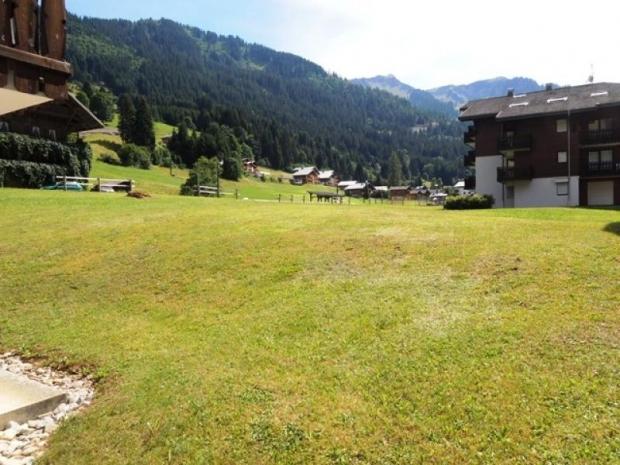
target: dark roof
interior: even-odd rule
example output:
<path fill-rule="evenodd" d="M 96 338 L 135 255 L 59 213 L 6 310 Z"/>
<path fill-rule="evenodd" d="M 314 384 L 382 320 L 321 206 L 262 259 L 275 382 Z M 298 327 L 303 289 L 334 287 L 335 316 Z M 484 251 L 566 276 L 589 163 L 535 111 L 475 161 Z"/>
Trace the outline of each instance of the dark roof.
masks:
<path fill-rule="evenodd" d="M 463 106 L 459 117 L 460 121 L 470 121 L 478 119 L 494 117 L 499 120 L 506 120 L 558 114 L 565 114 L 569 111 L 578 112 L 591 110 L 606 106 L 620 106 L 620 84 L 614 83 L 597 83 L 579 86 L 560 88 L 529 93 L 472 101 Z"/>
<path fill-rule="evenodd" d="M 35 118 L 43 118 L 52 119 L 68 133 L 85 131 L 104 128 L 104 124 L 86 107 L 70 93 L 66 99 L 54 100 L 35 107 L 24 110 L 22 114 Z"/>

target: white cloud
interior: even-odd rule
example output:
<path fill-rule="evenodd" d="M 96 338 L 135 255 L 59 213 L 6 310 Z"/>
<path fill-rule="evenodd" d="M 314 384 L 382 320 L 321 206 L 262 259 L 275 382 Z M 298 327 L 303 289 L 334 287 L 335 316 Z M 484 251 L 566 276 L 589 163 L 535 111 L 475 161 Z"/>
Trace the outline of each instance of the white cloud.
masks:
<path fill-rule="evenodd" d="M 550 0 L 524 0 L 509 3 L 498 0 L 478 0 L 462 1 L 432 0 L 423 2 L 394 0 L 270 0 L 278 13 L 271 36 L 273 44 L 317 62 L 329 70 L 350 78 L 391 73 L 412 84 L 424 88 L 450 83 L 461 83 L 500 75 L 532 77 L 540 81 L 573 84 L 585 82 L 590 70 L 590 64 L 594 63 L 598 80 L 620 80 L 620 60 L 616 59 L 620 38 L 617 32 L 617 20 L 620 16 L 620 5 L 613 1 L 591 0 L 587 3 Z"/>

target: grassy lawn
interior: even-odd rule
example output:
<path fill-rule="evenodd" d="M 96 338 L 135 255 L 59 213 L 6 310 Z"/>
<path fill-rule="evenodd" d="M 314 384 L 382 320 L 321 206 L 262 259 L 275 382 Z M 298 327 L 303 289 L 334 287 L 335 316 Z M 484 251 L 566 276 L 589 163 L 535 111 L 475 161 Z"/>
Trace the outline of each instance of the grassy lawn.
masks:
<path fill-rule="evenodd" d="M 188 170 L 174 169 L 171 177 L 169 169 L 155 166 L 148 170 L 111 165 L 101 162 L 98 158 L 106 153 L 111 154 L 120 148 L 121 141 L 118 136 L 97 134 L 86 136 L 85 140 L 90 143 L 93 150 L 94 160 L 91 176 L 115 179 L 133 179 L 136 183 L 137 189 L 153 194 L 175 195 L 179 193 L 181 185 L 185 182 L 189 174 Z M 222 181 L 222 190 L 233 195 L 238 189 L 240 198 L 244 198 L 264 200 L 276 200 L 281 195 L 289 202 L 291 195 L 297 196 L 297 201 L 301 202 L 301 196 L 306 195 L 308 191 L 324 191 L 335 192 L 334 188 L 322 186 L 294 186 L 287 182 L 280 183 L 268 181 L 262 182 L 254 178 L 243 178 L 238 182 Z M 274 179 L 281 176 L 291 176 L 284 172 L 265 168 Z M 164 127 L 163 123 L 157 123 L 156 127 Z"/>
<path fill-rule="evenodd" d="M 537 210 L 450 212 L 423 207 L 292 205 L 160 196 L 146 201 L 94 194 L 0 190 L 0 350 L 16 350 L 62 365 L 83 367 L 100 379 L 96 401 L 88 411 L 64 424 L 53 438 L 42 464 L 400 464 L 617 464 L 620 447 L 620 306 L 620 211 L 601 210 Z"/>

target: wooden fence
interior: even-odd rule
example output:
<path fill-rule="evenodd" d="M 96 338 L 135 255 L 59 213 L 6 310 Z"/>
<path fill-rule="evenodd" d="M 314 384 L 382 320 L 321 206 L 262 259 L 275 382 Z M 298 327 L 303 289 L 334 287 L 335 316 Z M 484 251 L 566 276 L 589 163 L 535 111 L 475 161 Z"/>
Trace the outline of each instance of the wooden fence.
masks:
<path fill-rule="evenodd" d="M 127 179 L 123 180 L 102 178 L 101 177 L 93 178 L 85 177 L 63 176 L 57 176 L 55 181 L 62 183 L 66 192 L 67 189 L 67 183 L 71 182 L 75 182 L 83 186 L 86 186 L 90 189 L 100 192 L 106 192 L 101 188 L 109 188 L 118 191 L 132 192 L 135 188 L 135 182 L 131 179 Z"/>

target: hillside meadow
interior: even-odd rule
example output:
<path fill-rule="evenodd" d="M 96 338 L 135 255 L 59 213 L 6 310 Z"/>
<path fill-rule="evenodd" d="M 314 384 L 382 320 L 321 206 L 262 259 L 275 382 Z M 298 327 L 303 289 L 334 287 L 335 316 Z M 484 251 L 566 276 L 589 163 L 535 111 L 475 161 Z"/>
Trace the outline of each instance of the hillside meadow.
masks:
<path fill-rule="evenodd" d="M 112 179 L 131 179 L 135 181 L 137 190 L 151 194 L 174 195 L 179 194 L 181 186 L 187 179 L 189 175 L 189 170 L 174 168 L 171 173 L 170 169 L 153 165 L 149 171 L 136 168 L 112 165 L 103 162 L 99 158 L 105 154 L 112 154 L 120 148 L 122 143 L 120 137 L 111 135 L 99 134 L 92 134 L 84 138 L 90 144 L 93 151 L 93 164 L 91 176 Z M 303 196 L 308 196 L 308 191 L 335 192 L 335 188 L 323 186 L 295 186 L 285 181 L 281 183 L 274 181 L 279 177 L 289 178 L 291 174 L 263 167 L 263 171 L 269 172 L 269 181 L 264 182 L 251 177 L 244 177 L 237 182 L 221 180 L 221 189 L 231 197 L 237 192 L 241 199 L 245 198 L 257 200 L 276 200 L 281 197 L 289 201 L 292 194 L 300 203 Z M 162 123 L 156 123 L 155 128 L 158 139 L 172 132 L 173 128 Z"/>
<path fill-rule="evenodd" d="M 14 350 L 45 363 L 81 370 L 97 378 L 97 398 L 89 410 L 63 424 L 54 436 L 41 464 L 319 464 L 323 465 L 362 464 L 617 464 L 620 450 L 620 303 L 620 210 L 560 209 L 448 212 L 436 208 L 388 205 L 295 205 L 158 195 L 142 202 L 119 195 L 11 190 L 0 190 L 0 351 Z"/>

